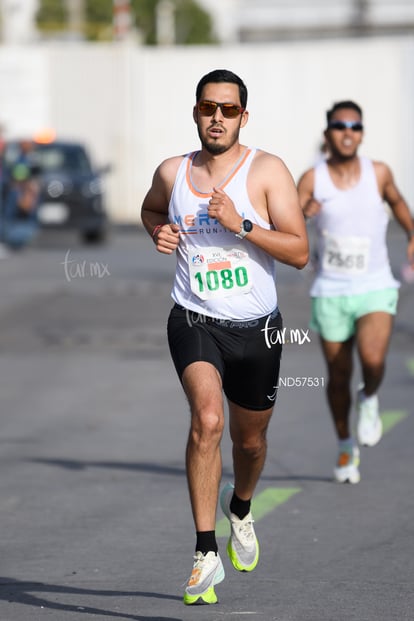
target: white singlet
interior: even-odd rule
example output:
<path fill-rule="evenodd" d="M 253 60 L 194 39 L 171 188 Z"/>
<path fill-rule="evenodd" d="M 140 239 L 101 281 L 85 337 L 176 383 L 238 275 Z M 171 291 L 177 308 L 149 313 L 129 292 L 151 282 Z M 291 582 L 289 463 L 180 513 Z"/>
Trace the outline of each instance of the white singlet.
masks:
<path fill-rule="evenodd" d="M 360 157 L 360 178 L 357 184 L 348 190 L 341 190 L 335 186 L 330 176 L 326 161 L 319 163 L 315 168 L 314 198 L 322 205 L 321 211 L 314 218 L 317 230 L 318 273 L 310 291 L 310 296 L 321 297 L 351 295 L 388 288 L 398 288 L 400 284 L 393 276 L 391 271 L 386 243 L 386 234 L 389 217 L 379 193 L 373 162 L 365 157 Z"/>
<path fill-rule="evenodd" d="M 169 205 L 169 221 L 180 226 L 180 241 L 177 251 L 177 263 L 175 279 L 171 295 L 175 302 L 188 309 L 212 317 L 240 321 L 259 318 L 273 311 L 277 305 L 277 296 L 275 282 L 275 260 L 246 239 L 238 239 L 233 232 L 227 230 L 217 220 L 209 218 L 207 208 L 212 193 L 201 193 L 193 184 L 191 178 L 192 163 L 197 151 L 185 156 L 178 170 Z M 228 194 L 241 216 L 268 230 L 274 228 L 258 214 L 250 202 L 247 191 L 247 177 L 256 149 L 247 148 L 231 174 L 220 187 Z"/>

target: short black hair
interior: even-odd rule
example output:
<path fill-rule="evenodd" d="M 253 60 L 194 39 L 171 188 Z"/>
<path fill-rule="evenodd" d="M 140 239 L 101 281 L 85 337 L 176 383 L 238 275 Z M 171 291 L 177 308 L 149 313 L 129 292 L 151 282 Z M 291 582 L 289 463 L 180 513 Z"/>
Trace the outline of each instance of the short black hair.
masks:
<path fill-rule="evenodd" d="M 346 109 L 351 109 L 357 112 L 360 116 L 362 121 L 363 114 L 361 108 L 358 104 L 351 100 L 345 100 L 338 102 L 334 103 L 331 109 L 326 112 L 327 123 L 329 126 L 330 120 L 331 122 L 332 117 L 337 110 Z"/>
<path fill-rule="evenodd" d="M 231 71 L 223 69 L 217 69 L 208 73 L 201 78 L 196 89 L 196 102 L 200 100 L 202 91 L 205 85 L 209 83 L 231 83 L 236 84 L 239 88 L 240 103 L 242 108 L 246 108 L 248 95 L 247 88 L 242 79 L 237 75 Z"/>

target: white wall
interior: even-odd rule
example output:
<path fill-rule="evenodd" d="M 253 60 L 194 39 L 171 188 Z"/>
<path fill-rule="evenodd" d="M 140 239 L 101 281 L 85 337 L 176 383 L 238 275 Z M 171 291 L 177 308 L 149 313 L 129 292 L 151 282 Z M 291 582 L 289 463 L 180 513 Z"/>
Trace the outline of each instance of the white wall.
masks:
<path fill-rule="evenodd" d="M 250 119 L 241 136 L 242 142 L 260 147 L 280 155 L 286 162 L 295 179 L 314 162 L 325 122 L 325 111 L 338 99 L 355 99 L 364 109 L 366 130 L 362 153 L 391 164 L 398 184 L 408 200 L 414 207 L 414 37 L 362 39 L 249 46 L 158 48 L 139 47 L 126 44 L 57 44 L 28 48 L 0 47 L 0 123 L 6 124 L 6 135 L 22 135 L 46 125 L 55 127 L 60 137 L 86 140 L 98 165 L 112 163 L 113 171 L 108 178 L 109 212 L 119 222 L 138 222 L 140 204 L 150 184 L 154 169 L 163 158 L 198 148 L 198 137 L 192 117 L 196 84 L 201 76 L 212 69 L 225 67 L 239 73 L 248 86 Z"/>

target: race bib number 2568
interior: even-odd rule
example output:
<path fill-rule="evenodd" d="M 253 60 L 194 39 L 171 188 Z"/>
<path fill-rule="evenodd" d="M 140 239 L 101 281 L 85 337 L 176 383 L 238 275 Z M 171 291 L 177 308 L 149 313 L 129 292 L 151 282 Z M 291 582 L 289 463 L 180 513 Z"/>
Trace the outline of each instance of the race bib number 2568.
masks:
<path fill-rule="evenodd" d="M 329 235 L 325 235 L 325 245 L 323 257 L 323 268 L 327 271 L 341 273 L 346 275 L 361 274 L 367 270 L 369 257 L 370 245 L 370 238 L 346 237 L 342 237 Z"/>

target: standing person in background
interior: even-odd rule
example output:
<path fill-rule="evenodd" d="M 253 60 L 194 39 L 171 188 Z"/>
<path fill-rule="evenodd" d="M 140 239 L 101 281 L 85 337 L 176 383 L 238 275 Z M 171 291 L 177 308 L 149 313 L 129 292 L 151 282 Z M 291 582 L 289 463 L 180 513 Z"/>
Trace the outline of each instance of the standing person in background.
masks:
<path fill-rule="evenodd" d="M 385 360 L 397 307 L 399 283 L 392 276 L 386 244 L 386 233 L 389 217 L 384 205 L 384 200 L 407 235 L 407 258 L 414 269 L 414 223 L 407 205 L 396 185 L 390 168 L 385 164 L 357 155 L 363 136 L 362 110 L 354 101 L 340 101 L 327 112 L 327 127 L 324 133 L 329 151 L 329 158 L 303 174 L 298 184 L 299 198 L 306 218 L 315 218 L 318 262 L 316 277 L 311 288 L 312 306 L 311 328 L 318 332 L 328 372 L 327 397 L 339 444 L 338 455 L 333 477 L 339 482 L 359 483 L 359 448 L 352 436 L 350 419 L 351 405 L 351 383 L 353 367 L 353 351 L 356 347 L 361 367 L 362 381 L 357 394 L 358 423 L 357 436 L 360 445 L 375 446 L 381 438 L 382 430 L 377 393 L 384 376 Z"/>
<path fill-rule="evenodd" d="M 19 144 L 20 152 L 7 171 L 6 189 L 3 199 L 3 239 L 9 248 L 16 250 L 22 249 L 33 240 L 39 228 L 37 217 L 37 211 L 39 196 L 39 184 L 36 174 L 34 174 L 31 156 L 33 149 L 33 141 L 25 140 Z"/>
<path fill-rule="evenodd" d="M 8 256 L 7 248 L 4 242 L 4 200 L 6 192 L 5 163 L 4 160 L 4 154 L 6 143 L 3 134 L 3 128 L 0 124 L 0 259 L 5 258 Z"/>
<path fill-rule="evenodd" d="M 233 445 L 234 484 L 226 484 L 220 496 L 220 504 L 232 528 L 227 551 L 233 566 L 240 571 L 252 571 L 258 563 L 259 549 L 250 510 L 251 500 L 265 462 L 266 434 L 276 399 L 281 351 L 281 345 L 270 338 L 282 327 L 275 284 L 275 260 L 302 269 L 308 261 L 308 243 L 305 224 L 294 182 L 284 163 L 277 156 L 239 144 L 239 133 L 248 121 L 246 86 L 238 76 L 227 70 L 215 70 L 204 76 L 197 85 L 193 116 L 201 143 L 201 150 L 165 160 L 157 169 L 142 207 L 142 220 L 158 251 L 168 255 L 175 253 L 177 264 L 172 296 L 175 303 L 168 318 L 168 336 L 171 355 L 190 406 L 191 420 L 186 452 L 186 473 L 196 533 L 194 564 L 184 595 L 185 604 L 217 602 L 214 586 L 224 579 L 224 571 L 215 536 L 215 524 L 222 468 L 220 445 L 225 422 L 223 392 L 228 401 L 230 433 Z"/>

